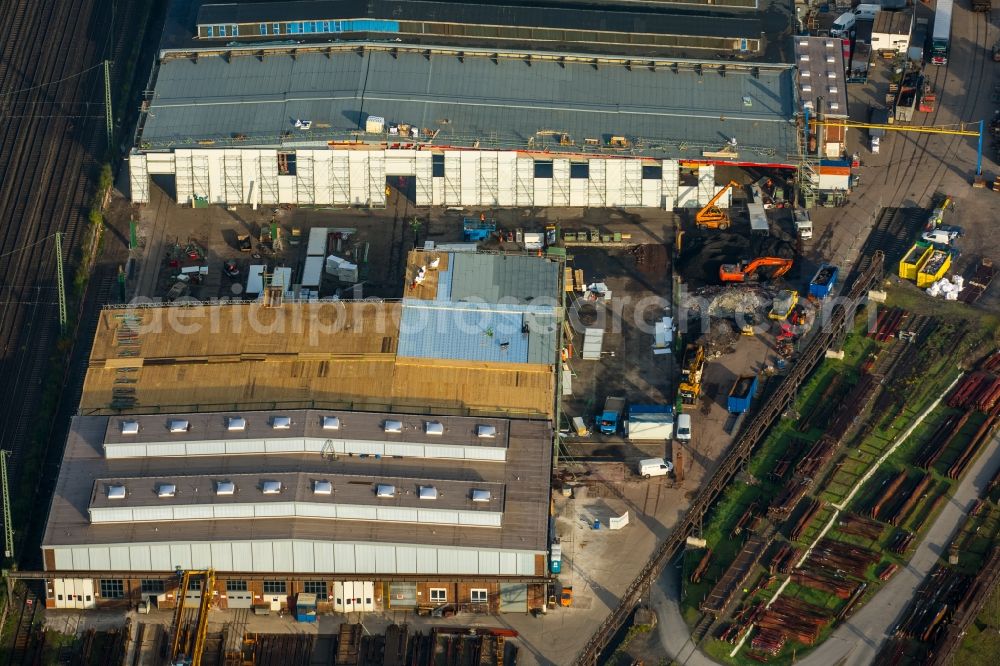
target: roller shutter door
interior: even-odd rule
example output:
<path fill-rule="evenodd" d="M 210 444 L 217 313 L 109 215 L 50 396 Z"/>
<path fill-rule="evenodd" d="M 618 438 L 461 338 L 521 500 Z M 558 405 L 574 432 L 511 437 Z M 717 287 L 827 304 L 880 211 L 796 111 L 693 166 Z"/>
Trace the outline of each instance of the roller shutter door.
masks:
<path fill-rule="evenodd" d="M 527 612 L 527 584 L 501 584 L 499 588 L 499 608 L 500 612 Z"/>
<path fill-rule="evenodd" d="M 416 583 L 390 583 L 389 588 L 390 595 L 389 604 L 389 608 L 412 608 L 417 605 L 416 592 Z"/>

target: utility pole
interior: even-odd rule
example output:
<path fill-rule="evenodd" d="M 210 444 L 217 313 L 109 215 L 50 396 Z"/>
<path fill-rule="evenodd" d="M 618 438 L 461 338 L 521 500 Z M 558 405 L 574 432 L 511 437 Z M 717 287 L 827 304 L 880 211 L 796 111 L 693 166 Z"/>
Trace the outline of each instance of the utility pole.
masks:
<path fill-rule="evenodd" d="M 7 459 L 9 453 L 6 449 L 0 452 L 0 483 L 2 483 L 2 494 L 5 546 L 4 555 L 9 560 L 13 560 L 14 554 L 14 547 L 13 530 L 11 514 L 9 488 L 8 484 Z"/>
<path fill-rule="evenodd" d="M 61 247 L 62 233 L 57 231 L 55 235 L 56 264 L 59 313 L 59 321 L 62 333 L 66 333 L 67 323 L 67 310 L 64 277 L 62 251 Z"/>
<path fill-rule="evenodd" d="M 105 59 L 104 64 L 105 105 L 107 144 L 109 152 L 113 149 L 113 128 L 112 103 L 110 73 L 110 61 Z"/>

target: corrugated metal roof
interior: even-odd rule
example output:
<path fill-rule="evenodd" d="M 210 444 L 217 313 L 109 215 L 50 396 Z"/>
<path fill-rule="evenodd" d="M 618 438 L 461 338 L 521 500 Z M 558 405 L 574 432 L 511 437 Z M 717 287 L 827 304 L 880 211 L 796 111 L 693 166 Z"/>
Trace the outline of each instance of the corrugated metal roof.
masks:
<path fill-rule="evenodd" d="M 518 363 L 549 364 L 554 363 L 557 327 L 554 308 L 549 306 L 502 305 L 479 303 L 432 302 L 408 299 L 404 301 L 400 330 L 398 357 L 409 357 Z"/>
<path fill-rule="evenodd" d="M 737 138 L 743 154 L 784 157 L 796 152 L 792 68 L 760 67 L 757 75 L 731 68 L 724 76 L 714 71 L 631 68 L 535 60 L 530 64 L 511 58 L 424 56 L 401 47 L 396 58 L 385 50 L 335 51 L 329 55 L 309 53 L 263 56 L 202 56 L 195 60 L 179 58 L 161 61 L 155 91 L 140 142 L 147 148 L 196 145 L 199 140 L 215 140 L 217 145 L 272 146 L 284 143 L 322 145 L 329 139 L 348 138 L 371 115 L 439 131 L 435 145 L 528 149 L 528 140 L 543 130 L 568 133 L 576 146 L 561 147 L 556 140 L 544 145 L 553 151 L 580 152 L 586 138 L 596 138 L 604 145 L 612 135 L 630 137 L 636 154 L 654 157 L 700 157 L 700 150 L 717 150 L 731 137 Z M 308 132 L 292 131 L 295 118 L 312 119 L 314 128 Z M 367 140 L 381 141 L 382 135 L 366 135 Z"/>
<path fill-rule="evenodd" d="M 543 301 L 547 304 L 554 305 L 558 296 L 558 278 L 559 264 L 527 255 L 454 253 L 449 256 L 450 288 L 450 300 L 457 302 L 505 303 L 509 302 L 528 303 Z"/>

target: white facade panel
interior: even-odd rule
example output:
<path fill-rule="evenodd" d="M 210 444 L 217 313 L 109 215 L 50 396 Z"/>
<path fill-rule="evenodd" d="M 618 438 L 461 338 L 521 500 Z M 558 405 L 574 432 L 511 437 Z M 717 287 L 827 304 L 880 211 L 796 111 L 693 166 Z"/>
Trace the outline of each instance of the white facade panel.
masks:
<path fill-rule="evenodd" d="M 499 205 L 499 153 L 492 151 L 485 151 L 480 153 L 480 179 L 479 206 L 493 207 Z"/>
<path fill-rule="evenodd" d="M 481 174 L 480 169 L 480 152 L 467 150 L 459 152 L 461 165 L 460 190 L 461 206 L 478 206 L 480 202 Z M 446 181 L 448 177 L 447 172 L 447 157 L 446 160 Z"/>
<path fill-rule="evenodd" d="M 532 206 L 534 198 L 534 159 L 523 157 L 516 157 L 515 195 L 514 197 L 516 206 Z"/>
<path fill-rule="evenodd" d="M 439 571 L 446 572 L 453 572 L 458 571 L 459 565 L 459 551 L 441 548 L 437 550 L 437 562 Z"/>
<path fill-rule="evenodd" d="M 292 543 L 288 541 L 276 541 L 272 543 L 272 548 L 274 560 L 274 570 L 279 571 L 294 571 L 294 559 Z"/>
<path fill-rule="evenodd" d="M 350 176 L 349 160 L 348 153 L 344 151 L 331 151 L 330 172 L 330 184 L 334 205 L 349 205 L 351 201 Z"/>
<path fill-rule="evenodd" d="M 462 176 L 462 160 L 460 152 L 449 151 L 444 153 L 444 205 L 449 206 L 458 206 L 462 204 L 462 188 L 461 184 Z"/>
<path fill-rule="evenodd" d="M 354 571 L 358 573 L 375 573 L 375 558 L 376 546 L 369 544 L 355 544 L 355 566 Z"/>
<path fill-rule="evenodd" d="M 517 556 L 516 552 L 504 551 L 499 552 L 499 575 L 517 575 Z"/>
<path fill-rule="evenodd" d="M 605 165 L 605 205 L 609 207 L 616 207 L 625 205 L 625 201 L 623 189 L 624 173 L 624 169 L 625 161 L 620 159 L 610 159 L 608 160 L 602 160 Z"/>
<path fill-rule="evenodd" d="M 374 564 L 376 573 L 397 573 L 396 554 L 396 547 L 389 545 L 378 545 L 374 547 Z"/>
<path fill-rule="evenodd" d="M 607 202 L 606 185 L 606 174 L 607 160 L 599 158 L 589 159 L 589 164 L 588 169 L 589 173 L 588 178 L 589 189 L 588 196 L 588 205 L 591 207 L 602 207 L 608 205 L 614 205 Z"/>
<path fill-rule="evenodd" d="M 72 550 L 73 564 L 73 569 L 80 570 L 93 570 L 90 565 L 89 550 L 86 548 L 75 548 Z"/>
<path fill-rule="evenodd" d="M 109 551 L 110 559 L 110 570 L 126 570 L 135 568 L 130 561 L 129 547 L 125 546 L 119 546 L 117 547 L 110 547 Z M 92 559 L 92 565 L 93 563 L 93 556 Z"/>
<path fill-rule="evenodd" d="M 169 570 L 175 568 L 171 560 L 170 545 L 158 545 L 142 546 L 140 547 L 145 548 L 149 551 L 150 570 Z"/>
<path fill-rule="evenodd" d="M 502 514 L 491 512 L 479 512 L 461 511 L 459 514 L 459 521 L 461 525 L 492 527 L 501 527 Z"/>
<path fill-rule="evenodd" d="M 267 517 L 290 517 L 295 515 L 295 503 L 289 502 L 276 502 L 274 503 L 262 503 L 250 506 L 252 515 L 247 517 L 269 518 Z"/>
<path fill-rule="evenodd" d="M 415 156 L 414 164 L 415 176 L 415 204 L 418 206 L 428 206 L 432 204 L 433 198 L 432 155 L 428 152 L 418 151 Z"/>
<path fill-rule="evenodd" d="M 241 570 L 234 567 L 233 551 L 232 544 L 225 542 L 213 542 L 211 545 L 211 553 L 212 567 L 221 571 L 236 571 Z"/>
<path fill-rule="evenodd" d="M 499 206 L 509 207 L 515 205 L 516 198 L 515 191 L 517 160 L 517 153 L 510 151 L 498 153 L 498 186 L 497 197 Z"/>
<path fill-rule="evenodd" d="M 500 571 L 499 560 L 499 551 L 480 551 L 479 556 L 478 569 L 477 573 L 484 575 L 498 575 Z"/>
<path fill-rule="evenodd" d="M 628 159 L 621 162 L 623 168 L 622 175 L 622 205 L 629 207 L 641 206 L 643 204 L 642 191 L 642 164 L 641 160 L 635 159 Z"/>
<path fill-rule="evenodd" d="M 277 187 L 279 202 L 284 203 L 292 203 L 297 201 L 297 197 L 298 181 L 296 176 L 290 175 L 279 175 L 276 177 L 277 183 Z"/>
<path fill-rule="evenodd" d="M 148 153 L 142 155 L 146 162 L 146 168 L 149 175 L 174 175 L 176 169 L 174 153 Z"/>
<path fill-rule="evenodd" d="M 193 569 L 190 544 L 170 544 L 170 551 L 171 568 Z"/>
<path fill-rule="evenodd" d="M 336 571 L 336 560 L 334 556 L 334 543 L 314 542 L 314 567 L 317 572 L 323 572 Z"/>
<path fill-rule="evenodd" d="M 369 187 L 368 207 L 385 208 L 387 199 L 386 191 L 387 185 L 386 181 L 385 160 L 384 151 L 370 151 L 368 155 Z"/>
<path fill-rule="evenodd" d="M 403 546 L 395 546 L 396 573 L 407 574 L 413 574 L 417 572 L 417 550 L 415 547 Z"/>
<path fill-rule="evenodd" d="M 419 547 L 416 549 L 417 559 L 417 573 L 424 574 L 436 574 L 439 572 L 438 563 L 438 550 L 433 548 Z"/>
<path fill-rule="evenodd" d="M 142 457 L 147 456 L 147 446 L 142 444 L 105 444 L 105 457 L 111 459 L 119 458 Z"/>
<path fill-rule="evenodd" d="M 233 571 L 253 571 L 254 567 L 253 550 L 250 542 L 233 542 L 231 545 Z"/>
<path fill-rule="evenodd" d="M 174 513 L 172 507 L 164 507 L 150 506 L 148 507 L 137 507 L 132 510 L 132 520 L 135 522 L 150 522 L 164 520 L 173 520 Z"/>
<path fill-rule="evenodd" d="M 110 548 L 106 547 L 94 547 L 88 549 L 89 561 L 96 571 L 102 571 L 111 570 Z"/>
<path fill-rule="evenodd" d="M 251 544 L 253 566 L 252 570 L 256 572 L 266 572 L 275 570 L 274 563 L 272 543 L 267 541 L 259 542 L 254 540 Z"/>
<path fill-rule="evenodd" d="M 175 190 L 178 204 L 189 204 L 193 195 L 193 163 L 190 149 L 179 149 L 175 151 Z"/>
<path fill-rule="evenodd" d="M 350 151 L 348 154 L 349 174 L 350 192 L 350 205 L 363 206 L 368 205 L 370 195 L 368 153 L 360 151 Z"/>
<path fill-rule="evenodd" d="M 410 522 L 418 522 L 418 510 L 414 508 L 402 507 L 379 507 L 377 510 L 377 519 L 381 521 Z"/>
<path fill-rule="evenodd" d="M 445 205 L 445 179 L 442 177 L 432 177 L 432 205 L 437 206 L 441 206 Z"/>
<path fill-rule="evenodd" d="M 301 452 L 305 451 L 305 443 L 303 438 L 291 438 L 289 439 L 270 439 L 264 440 L 264 453 L 270 453 Z M 306 263 L 308 263 L 311 258 L 307 258 Z M 320 256 L 315 259 L 323 260 Z"/>
<path fill-rule="evenodd" d="M 517 575 L 534 575 L 534 555 L 530 553 L 517 552 L 518 564 Z"/>
<path fill-rule="evenodd" d="M 569 178 L 569 192 L 570 200 L 569 205 L 575 207 L 588 207 L 590 186 L 588 178 Z"/>
<path fill-rule="evenodd" d="M 420 445 L 405 443 L 386 442 L 384 445 L 384 453 L 387 457 L 391 456 L 424 457 L 424 447 Z"/>
<path fill-rule="evenodd" d="M 53 549 L 55 566 L 56 570 L 71 570 L 75 568 L 73 556 L 73 549 L 67 548 L 58 548 Z"/>
<path fill-rule="evenodd" d="M 662 200 L 662 179 L 644 179 L 642 182 L 642 201 L 641 205 L 644 207 L 659 207 Z"/>
<path fill-rule="evenodd" d="M 384 443 L 375 441 L 365 441 L 351 440 L 346 443 L 346 452 L 357 454 L 382 455 L 386 452 Z"/>
<path fill-rule="evenodd" d="M 211 176 L 212 165 L 206 150 L 191 150 L 192 176 L 192 190 L 194 195 L 208 200 L 212 202 L 219 202 L 217 199 L 212 197 Z M 216 169 L 218 172 L 218 164 L 219 160 L 216 160 Z"/>
<path fill-rule="evenodd" d="M 229 440 L 225 442 L 225 454 L 247 454 L 261 452 L 265 449 L 263 440 Z"/>
<path fill-rule="evenodd" d="M 459 512 L 455 511 L 421 509 L 419 512 L 419 522 L 424 523 L 451 524 L 459 524 Z"/>
<path fill-rule="evenodd" d="M 715 183 L 715 165 L 702 165 L 698 167 L 698 206 L 703 206 L 708 203 L 718 190 Z"/>
<path fill-rule="evenodd" d="M 207 569 L 212 567 L 212 551 L 211 544 L 205 543 L 194 542 L 190 544 L 191 558 L 191 566 L 195 569 Z"/>
<path fill-rule="evenodd" d="M 304 541 L 293 541 L 294 571 L 306 573 L 316 571 L 313 546 L 310 542 Z"/>
<path fill-rule="evenodd" d="M 338 505 L 337 510 L 337 515 L 339 519 L 356 520 L 377 520 L 377 507 L 349 505 Z"/>
<path fill-rule="evenodd" d="M 182 442 L 170 443 L 150 443 L 146 445 L 143 455 L 151 457 L 176 456 L 182 456 L 186 454 L 188 448 L 186 444 Z M 129 450 L 120 451 L 116 445 L 112 456 L 111 449 L 108 450 L 108 457 L 129 457 Z"/>
<path fill-rule="evenodd" d="M 337 505 L 306 502 L 296 503 L 295 515 L 302 517 L 319 518 L 334 519 L 338 517 L 338 509 Z"/>
<path fill-rule="evenodd" d="M 416 170 L 415 166 L 417 151 L 411 150 L 389 149 L 384 152 L 385 156 L 385 176 L 412 176 L 416 175 Z"/>
<path fill-rule="evenodd" d="M 333 151 L 327 150 L 322 151 L 313 151 L 313 172 L 314 192 L 313 199 L 315 204 L 326 206 L 333 205 L 334 201 L 332 182 L 332 165 Z"/>
<path fill-rule="evenodd" d="M 353 544 L 345 543 L 336 543 L 334 546 L 334 557 L 337 567 L 337 572 L 352 573 L 357 571 L 356 567 L 355 548 Z"/>
<path fill-rule="evenodd" d="M 551 206 L 566 207 L 570 205 L 570 161 L 567 159 L 553 159 L 552 195 Z"/>
<path fill-rule="evenodd" d="M 678 207 L 679 165 L 678 160 L 664 160 L 662 163 L 662 189 L 663 205 L 666 210 L 671 210 Z"/>
<path fill-rule="evenodd" d="M 437 445 L 431 445 L 429 444 L 424 446 L 424 456 L 428 458 L 449 458 L 464 459 L 467 447 L 459 446 Z"/>
<path fill-rule="evenodd" d="M 133 510 L 129 508 L 90 508 L 90 518 L 92 523 L 112 523 L 131 522 L 133 519 Z"/>
<path fill-rule="evenodd" d="M 549 178 L 535 178 L 533 190 L 533 206 L 552 206 L 553 194 L 553 179 Z"/>
<path fill-rule="evenodd" d="M 189 505 L 185 506 L 179 506 L 174 508 L 174 520 L 203 520 L 212 519 L 214 516 L 213 506 L 209 505 L 198 506 L 196 505 Z"/>
<path fill-rule="evenodd" d="M 132 154 L 128 160 L 129 166 L 130 192 L 131 200 L 135 203 L 144 204 L 149 202 L 150 195 L 149 190 L 150 185 L 149 181 L 148 164 L 146 155 L 142 154 Z"/>
<path fill-rule="evenodd" d="M 245 199 L 244 192 L 243 159 L 245 151 L 237 149 L 224 149 L 222 153 L 221 171 L 222 179 L 222 186 L 224 203 L 234 205 L 243 204 Z"/>
<path fill-rule="evenodd" d="M 277 150 L 260 150 L 258 153 L 259 157 L 258 168 L 259 166 L 258 185 L 259 194 L 257 198 L 261 204 L 268 205 L 272 205 L 278 203 L 278 175 Z"/>

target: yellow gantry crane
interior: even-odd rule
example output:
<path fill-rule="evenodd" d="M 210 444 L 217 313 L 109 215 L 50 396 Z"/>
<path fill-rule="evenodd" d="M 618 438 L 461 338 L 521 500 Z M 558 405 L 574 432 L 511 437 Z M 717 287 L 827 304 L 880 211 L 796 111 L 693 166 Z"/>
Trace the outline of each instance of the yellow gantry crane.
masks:
<path fill-rule="evenodd" d="M 169 666 L 200 666 L 206 642 L 209 610 L 211 606 L 215 581 L 215 569 L 184 571 L 177 595 Z M 184 622 L 186 594 L 193 582 L 201 583 L 201 596 L 196 618 L 194 622 Z"/>
<path fill-rule="evenodd" d="M 956 125 L 930 126 L 922 126 L 891 124 L 877 124 L 845 120 L 829 121 L 818 121 L 810 118 L 809 123 L 816 126 L 867 129 L 879 129 L 890 131 L 978 137 L 976 176 L 982 177 L 982 156 L 985 131 L 985 120 L 969 123 L 960 123 Z M 973 126 L 977 129 L 968 129 Z"/>

